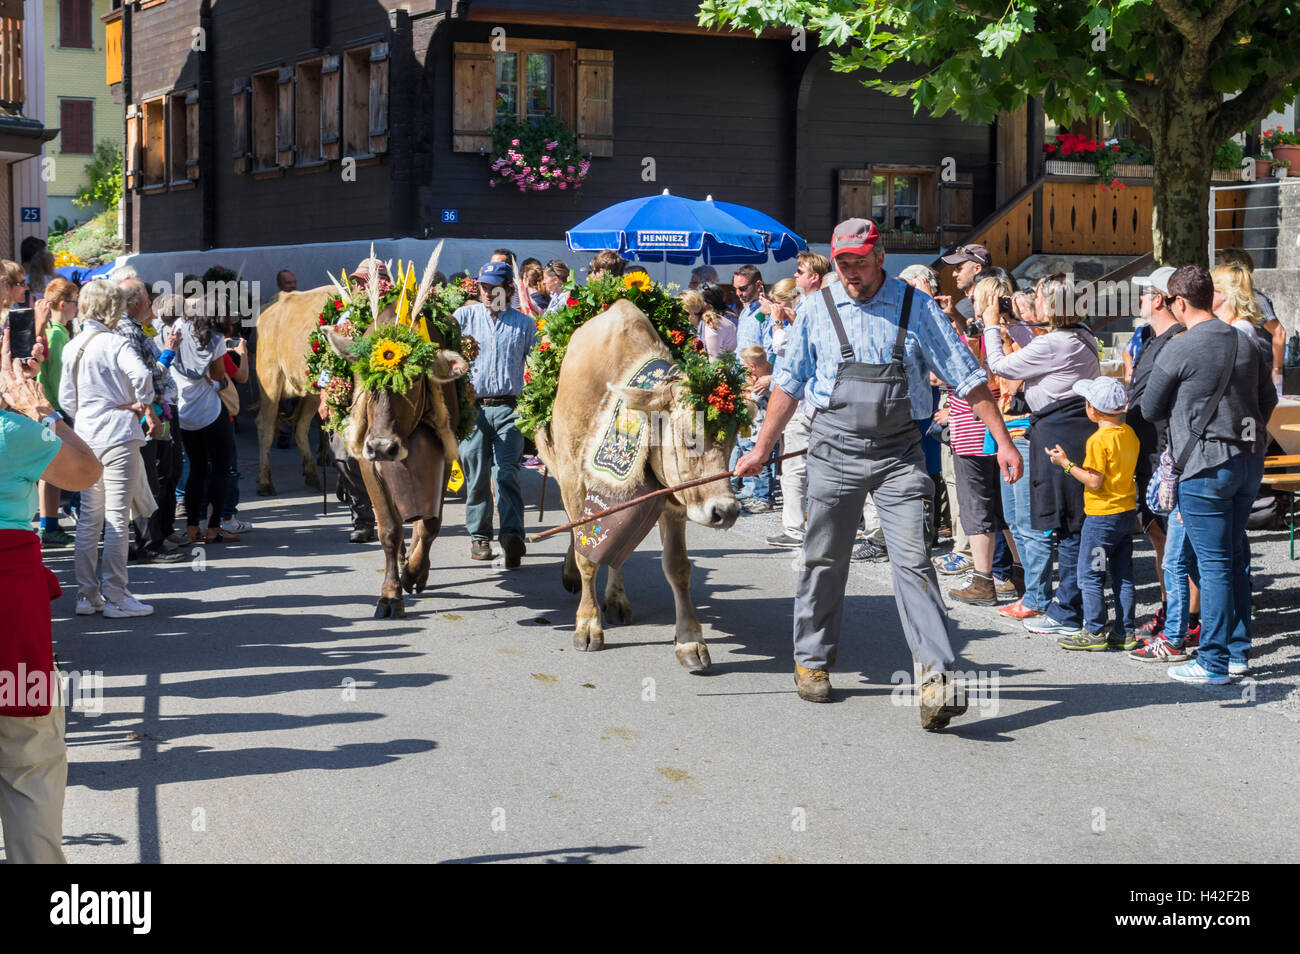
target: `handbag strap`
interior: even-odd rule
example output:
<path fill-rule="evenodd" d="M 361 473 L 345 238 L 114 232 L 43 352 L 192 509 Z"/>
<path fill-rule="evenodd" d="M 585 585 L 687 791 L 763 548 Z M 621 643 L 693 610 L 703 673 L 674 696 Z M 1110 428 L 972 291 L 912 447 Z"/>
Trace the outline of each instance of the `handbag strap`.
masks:
<path fill-rule="evenodd" d="M 80 407 L 79 394 L 79 384 L 77 376 L 80 363 L 82 358 L 90 347 L 91 340 L 103 333 L 97 330 L 93 330 L 87 336 L 81 347 L 78 351 L 74 359 L 71 374 L 73 385 L 74 396 L 78 407 Z"/>
<path fill-rule="evenodd" d="M 1181 474 L 1191 455 L 1193 449 L 1203 439 L 1211 421 L 1220 404 L 1234 370 L 1238 351 L 1239 333 L 1234 330 L 1227 361 L 1222 372 L 1213 399 L 1203 406 L 1201 412 L 1192 423 L 1190 438 L 1176 461 L 1175 472 Z"/>

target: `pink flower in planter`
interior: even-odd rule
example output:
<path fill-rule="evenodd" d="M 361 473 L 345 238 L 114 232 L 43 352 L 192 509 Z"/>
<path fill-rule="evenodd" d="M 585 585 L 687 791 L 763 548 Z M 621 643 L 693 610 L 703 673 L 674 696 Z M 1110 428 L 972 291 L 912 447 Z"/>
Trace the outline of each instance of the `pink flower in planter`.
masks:
<path fill-rule="evenodd" d="M 567 190 L 567 183 L 562 181 L 558 185 L 559 190 Z"/>
<path fill-rule="evenodd" d="M 532 171 L 530 166 L 524 166 L 521 170 L 522 173 L 527 174 Z"/>
<path fill-rule="evenodd" d="M 518 139 L 514 139 L 511 141 L 511 145 L 516 147 L 520 145 L 520 140 Z"/>
<path fill-rule="evenodd" d="M 567 172 L 572 175 L 575 171 L 575 170 L 574 166 L 570 165 L 567 166 Z"/>
<path fill-rule="evenodd" d="M 495 188 L 497 184 L 496 180 L 492 179 L 489 183 L 489 186 Z"/>
<path fill-rule="evenodd" d="M 558 141 L 551 141 L 546 143 L 545 147 L 548 151 L 553 150 L 558 147 Z"/>

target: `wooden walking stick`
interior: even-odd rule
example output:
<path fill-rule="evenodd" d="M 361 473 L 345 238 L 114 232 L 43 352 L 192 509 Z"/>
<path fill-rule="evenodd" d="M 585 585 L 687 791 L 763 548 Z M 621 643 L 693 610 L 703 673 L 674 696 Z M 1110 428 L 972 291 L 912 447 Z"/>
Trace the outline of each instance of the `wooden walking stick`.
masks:
<path fill-rule="evenodd" d="M 548 475 L 547 468 L 543 465 L 539 470 L 542 482 L 539 504 L 539 524 L 544 520 L 546 496 L 547 491 Z"/>
<path fill-rule="evenodd" d="M 587 523 L 597 520 L 655 498 L 672 494 L 682 490 L 732 477 L 732 471 L 725 471 L 714 475 L 689 481 L 654 491 L 559 526 L 529 536 L 529 542 L 536 542 Z M 768 463 L 776 463 L 789 459 L 805 455 L 808 451 L 805 449 L 769 459 Z"/>

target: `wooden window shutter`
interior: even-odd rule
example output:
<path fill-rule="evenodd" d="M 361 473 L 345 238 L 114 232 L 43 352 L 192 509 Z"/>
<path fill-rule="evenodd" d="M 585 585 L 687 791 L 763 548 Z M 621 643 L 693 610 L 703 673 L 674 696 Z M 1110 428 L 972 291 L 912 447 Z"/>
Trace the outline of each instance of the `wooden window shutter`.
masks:
<path fill-rule="evenodd" d="M 142 117 L 140 109 L 134 105 L 129 105 L 126 110 L 126 141 L 124 161 L 125 165 L 125 188 L 129 191 L 138 189 L 141 184 L 141 147 L 142 137 L 141 133 Z"/>
<path fill-rule="evenodd" d="M 496 67 L 495 58 L 489 44 L 459 42 L 454 44 L 453 88 L 453 152 L 476 152 L 492 149 L 492 131 L 495 121 Z"/>
<path fill-rule="evenodd" d="M 196 89 L 188 92 L 185 99 L 186 133 L 185 139 L 186 145 L 186 178 L 192 181 L 199 179 L 200 167 L 200 128 L 199 93 Z"/>
<path fill-rule="evenodd" d="M 581 149 L 588 151 L 594 156 L 613 157 L 613 83 L 614 63 L 612 51 L 579 49 L 577 60 L 577 114 L 576 131 Z"/>
<path fill-rule="evenodd" d="M 371 154 L 377 155 L 388 152 L 389 113 L 389 67 L 390 55 L 388 43 L 377 43 L 371 46 L 370 65 L 369 110 L 369 150 Z"/>
<path fill-rule="evenodd" d="M 249 173 L 251 166 L 251 107 L 252 91 L 250 78 L 245 77 L 234 80 L 232 89 L 234 126 L 232 140 L 232 149 L 235 174 Z"/>
<path fill-rule="evenodd" d="M 294 162 L 294 67 L 282 67 L 279 72 L 277 83 L 276 142 L 277 164 L 281 166 L 292 166 Z"/>
<path fill-rule="evenodd" d="M 328 160 L 338 159 L 340 155 L 341 131 L 341 103 L 340 99 L 341 79 L 341 59 L 339 55 L 325 56 L 322 65 L 320 103 L 321 115 L 321 158 Z"/>

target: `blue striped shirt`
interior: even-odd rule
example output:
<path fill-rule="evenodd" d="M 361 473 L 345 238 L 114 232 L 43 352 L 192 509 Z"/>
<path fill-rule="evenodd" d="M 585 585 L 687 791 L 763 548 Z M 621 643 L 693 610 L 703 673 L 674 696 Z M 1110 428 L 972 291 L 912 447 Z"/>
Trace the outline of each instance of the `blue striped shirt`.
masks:
<path fill-rule="evenodd" d="M 952 385 L 957 397 L 965 397 L 974 387 L 989 380 L 970 350 L 961 341 L 931 297 L 916 290 L 905 345 L 905 365 L 914 420 L 929 419 L 934 411 L 929 372 Z M 806 399 L 815 409 L 827 408 L 841 359 L 839 343 L 820 291 L 806 297 L 791 328 L 785 353 L 777 362 L 772 383 L 797 400 Z M 888 275 L 875 296 L 864 302 L 852 301 L 842 283 L 829 286 L 857 362 L 871 364 L 889 363 L 896 338 L 906 284 Z"/>
<path fill-rule="evenodd" d="M 480 397 L 515 395 L 521 392 L 526 359 L 536 340 L 537 332 L 533 319 L 510 307 L 494 319 L 487 306 L 481 303 L 463 305 L 454 314 L 464 333 L 472 336 L 479 344 L 479 354 L 472 364 L 471 381 L 476 393 Z"/>
<path fill-rule="evenodd" d="M 745 347 L 760 344 L 768 354 L 769 361 L 775 361 L 776 357 L 772 342 L 772 322 L 770 317 L 759 312 L 760 303 L 756 301 L 743 308 L 737 321 L 738 327 L 736 353 Z"/>

